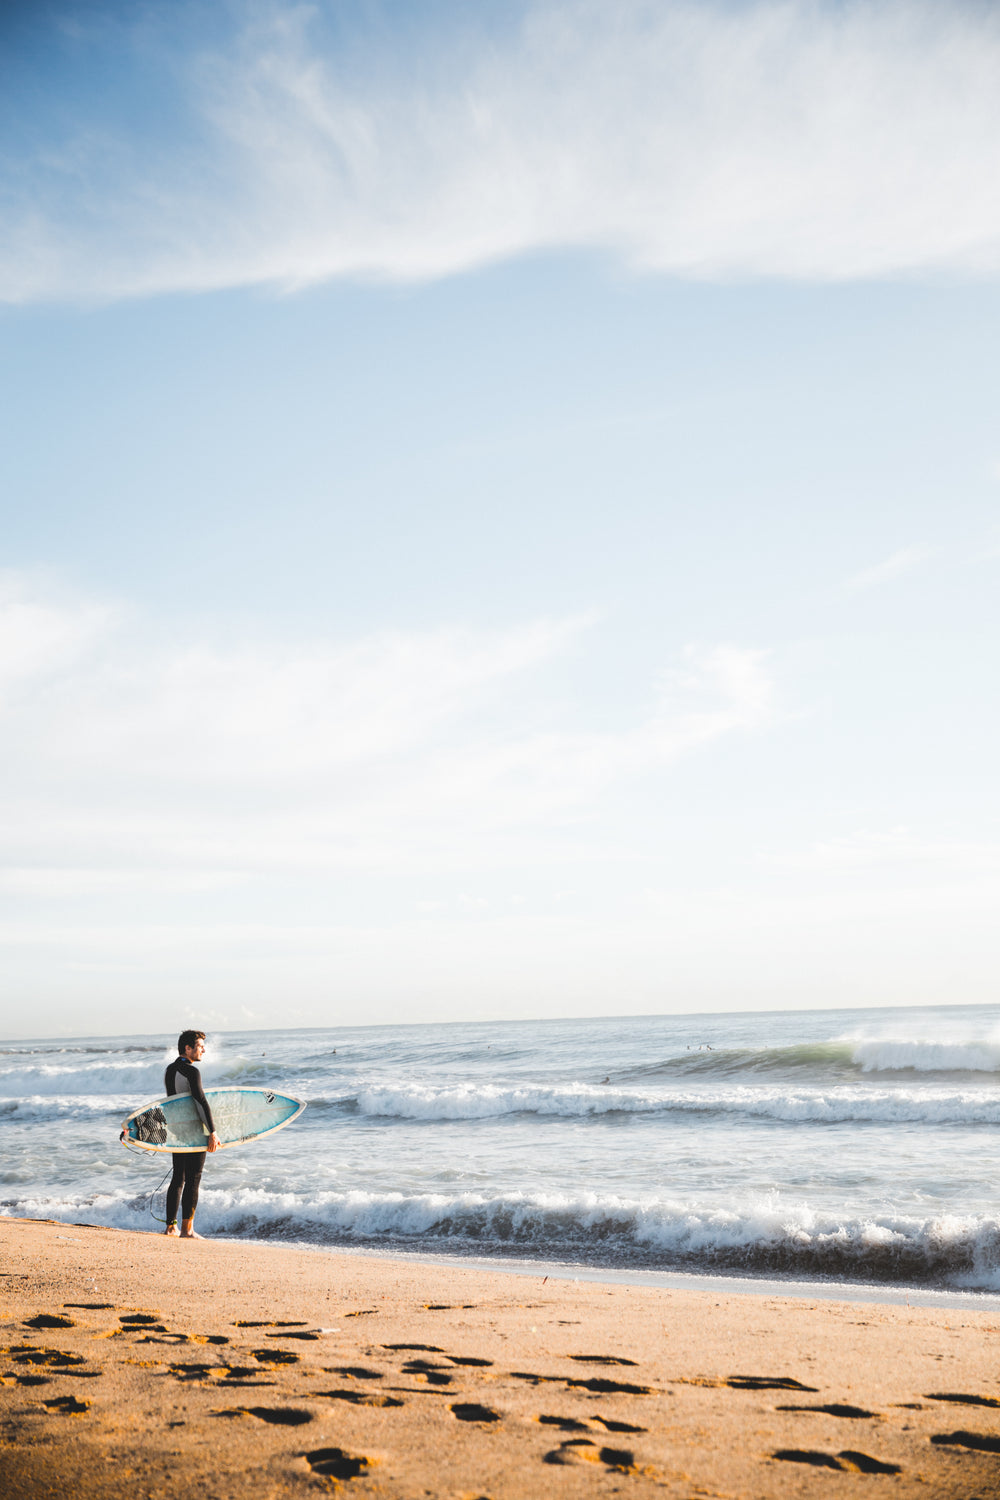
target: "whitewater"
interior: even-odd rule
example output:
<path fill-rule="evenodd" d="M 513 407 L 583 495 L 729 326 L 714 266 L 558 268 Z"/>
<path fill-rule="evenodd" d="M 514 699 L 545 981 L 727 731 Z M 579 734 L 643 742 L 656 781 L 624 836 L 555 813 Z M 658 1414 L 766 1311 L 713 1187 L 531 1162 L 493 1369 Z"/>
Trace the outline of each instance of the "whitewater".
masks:
<path fill-rule="evenodd" d="M 935 1009 L 822 1011 L 254 1031 L 211 1034 L 202 1072 L 206 1087 L 247 1084 L 277 1086 L 308 1101 L 308 1110 L 288 1131 L 208 1158 L 197 1223 L 203 1234 L 314 1245 L 553 1261 L 583 1267 L 660 1269 L 1000 1292 L 1000 1137 L 1000 1006 Z M 156 1230 L 169 1160 L 129 1153 L 117 1141 L 124 1115 L 163 1094 L 163 1069 L 175 1052 L 175 1037 L 122 1036 L 0 1043 L 0 1214 Z"/>

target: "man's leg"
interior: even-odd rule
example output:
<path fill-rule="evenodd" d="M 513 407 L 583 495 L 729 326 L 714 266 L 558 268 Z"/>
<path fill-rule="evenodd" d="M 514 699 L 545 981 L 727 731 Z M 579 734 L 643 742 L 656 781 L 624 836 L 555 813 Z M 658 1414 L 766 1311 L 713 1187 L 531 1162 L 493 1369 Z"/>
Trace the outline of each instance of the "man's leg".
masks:
<path fill-rule="evenodd" d="M 200 1181 L 206 1158 L 207 1152 L 186 1154 L 186 1167 L 184 1181 L 182 1204 L 182 1220 L 181 1237 L 195 1237 L 193 1222 L 199 1194 Z"/>
<path fill-rule="evenodd" d="M 177 1236 L 179 1232 L 177 1225 L 177 1217 L 183 1183 L 185 1179 L 187 1160 L 186 1154 L 180 1153 L 172 1153 L 173 1171 L 166 1197 L 166 1214 L 167 1226 L 165 1231 L 167 1235 Z"/>

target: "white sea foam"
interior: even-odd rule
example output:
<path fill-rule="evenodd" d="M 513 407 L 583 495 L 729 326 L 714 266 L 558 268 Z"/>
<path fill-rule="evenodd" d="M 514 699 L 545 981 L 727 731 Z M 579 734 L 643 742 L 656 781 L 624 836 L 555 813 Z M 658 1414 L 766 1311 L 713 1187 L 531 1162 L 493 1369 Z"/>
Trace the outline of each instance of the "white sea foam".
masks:
<path fill-rule="evenodd" d="M 357 1111 L 367 1116 L 421 1120 L 473 1120 L 520 1114 L 534 1114 L 569 1118 L 616 1114 L 663 1114 L 740 1115 L 794 1122 L 834 1123 L 855 1121 L 1000 1124 L 1000 1097 L 977 1089 L 875 1089 L 860 1085 L 845 1085 L 827 1089 L 748 1085 L 696 1090 L 625 1090 L 582 1084 L 553 1087 L 503 1087 L 491 1085 L 440 1087 L 422 1084 L 365 1087 L 357 1095 Z"/>
<path fill-rule="evenodd" d="M 593 1264 L 679 1266 L 1000 1288 L 1000 1234 L 988 1185 L 1000 1170 L 1000 1089 L 996 1088 L 1000 1011 L 958 1011 L 631 1019 L 621 1022 L 505 1023 L 482 1027 L 401 1027 L 215 1037 L 202 1071 L 207 1086 L 273 1080 L 310 1103 L 293 1129 L 208 1162 L 198 1219 L 203 1231 L 252 1238 L 543 1257 Z M 171 1162 L 130 1156 L 117 1145 L 118 1123 L 136 1106 L 162 1095 L 167 1046 L 142 1049 L 125 1036 L 103 1046 L 39 1044 L 0 1054 L 1 1199 L 3 1212 L 157 1230 L 146 1202 Z"/>
<path fill-rule="evenodd" d="M 0 1097 L 136 1094 L 141 1097 L 153 1098 L 162 1094 L 165 1061 L 161 1058 L 142 1063 L 129 1059 L 114 1061 L 103 1058 L 88 1064 L 51 1062 L 0 1068 Z"/>
<path fill-rule="evenodd" d="M 36 1096 L 135 1096 L 135 1104 L 164 1095 L 164 1066 L 176 1056 L 176 1050 L 165 1049 L 139 1062 L 135 1056 L 103 1055 L 86 1062 L 75 1056 L 70 1059 L 56 1053 L 50 1061 L 12 1061 L 8 1056 L 0 1068 L 0 1099 Z M 206 1061 L 200 1069 L 206 1087 L 217 1084 L 231 1072 L 240 1072 L 240 1065 Z"/>
<path fill-rule="evenodd" d="M 769 1197 L 713 1208 L 682 1200 L 634 1200 L 599 1194 L 417 1194 L 364 1192 L 272 1193 L 250 1188 L 230 1190 L 203 1188 L 200 1218 L 215 1234 L 321 1244 L 351 1243 L 462 1252 L 573 1256 L 597 1264 L 631 1263 L 866 1278 L 878 1281 L 927 1280 L 970 1288 L 1000 1290 L 1000 1222 L 996 1218 L 948 1215 L 928 1219 L 889 1215 L 840 1217 Z M 9 1198 L 1 1212 L 134 1228 L 152 1227 L 143 1195 L 109 1193 L 96 1195 L 27 1196 L 13 1204 Z"/>
<path fill-rule="evenodd" d="M 91 1119 L 108 1116 L 124 1119 L 135 1106 L 130 1095 L 105 1095 L 85 1096 L 63 1095 L 58 1097 L 33 1096 L 6 1099 L 0 1098 L 0 1122 L 24 1122 L 41 1123 L 59 1121 Z"/>
<path fill-rule="evenodd" d="M 1000 1040 L 946 1040 L 926 1038 L 879 1037 L 855 1039 L 852 1049 L 852 1058 L 864 1071 L 969 1072 L 991 1073 L 1000 1070 Z"/>

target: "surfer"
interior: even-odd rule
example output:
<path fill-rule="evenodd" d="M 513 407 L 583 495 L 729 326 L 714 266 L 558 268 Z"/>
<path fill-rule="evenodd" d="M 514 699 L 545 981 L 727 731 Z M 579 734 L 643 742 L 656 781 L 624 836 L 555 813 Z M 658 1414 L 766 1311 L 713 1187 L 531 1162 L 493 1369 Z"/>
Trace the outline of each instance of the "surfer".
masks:
<path fill-rule="evenodd" d="M 205 1052 L 205 1032 L 187 1029 L 178 1038 L 178 1057 L 166 1067 L 165 1086 L 167 1095 L 190 1094 L 210 1134 L 206 1144 L 207 1152 L 214 1152 L 221 1144 L 201 1081 L 200 1071 L 197 1066 Z M 193 1224 L 206 1152 L 173 1152 L 173 1171 L 166 1198 L 167 1236 L 197 1238 Z M 181 1209 L 181 1229 L 177 1224 L 178 1205 Z"/>

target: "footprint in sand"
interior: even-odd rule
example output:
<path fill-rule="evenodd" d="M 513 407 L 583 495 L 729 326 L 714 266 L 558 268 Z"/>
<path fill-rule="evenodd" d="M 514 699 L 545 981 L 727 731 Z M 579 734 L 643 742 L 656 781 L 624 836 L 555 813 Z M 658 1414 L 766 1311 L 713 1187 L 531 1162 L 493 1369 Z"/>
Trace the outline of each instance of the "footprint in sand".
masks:
<path fill-rule="evenodd" d="M 575 1432 L 594 1431 L 589 1421 L 554 1415 L 543 1414 L 538 1416 L 537 1420 L 540 1424 L 555 1427 L 562 1431 Z"/>
<path fill-rule="evenodd" d="M 252 1355 L 261 1365 L 290 1365 L 300 1362 L 300 1356 L 294 1352 L 276 1349 L 252 1350 Z"/>
<path fill-rule="evenodd" d="M 565 1382 L 568 1387 L 573 1388 L 585 1389 L 595 1394 L 617 1394 L 646 1395 L 654 1393 L 653 1388 L 647 1386 L 598 1378 L 583 1379 L 569 1378 Z"/>
<path fill-rule="evenodd" d="M 932 1444 L 964 1447 L 972 1450 L 985 1452 L 1000 1453 L 1000 1436 L 982 1433 L 961 1430 L 946 1434 L 936 1434 L 931 1436 L 930 1440 Z"/>
<path fill-rule="evenodd" d="M 444 1350 L 438 1346 L 433 1346 L 421 1343 L 399 1343 L 395 1344 L 383 1344 L 381 1347 L 386 1350 L 393 1351 L 403 1351 L 422 1352 L 444 1354 Z"/>
<path fill-rule="evenodd" d="M 229 1367 L 202 1362 L 171 1364 L 167 1373 L 180 1380 L 189 1381 L 196 1381 L 211 1380 L 214 1374 L 228 1371 Z"/>
<path fill-rule="evenodd" d="M 217 1384 L 231 1388 L 239 1387 L 248 1388 L 258 1388 L 273 1387 L 276 1382 L 260 1377 L 267 1372 L 262 1370 L 258 1367 L 238 1367 L 228 1367 L 228 1372 L 221 1375 Z M 220 1367 L 224 1372 L 227 1367 Z"/>
<path fill-rule="evenodd" d="M 501 1414 L 491 1408 L 475 1403 L 455 1403 L 450 1408 L 451 1412 L 460 1421 L 492 1424 L 501 1420 Z"/>
<path fill-rule="evenodd" d="M 349 1389 L 338 1389 L 326 1391 L 307 1392 L 309 1399 L 325 1398 L 344 1401 L 350 1404 L 379 1408 L 401 1407 L 405 1404 L 403 1400 L 397 1397 L 376 1392 L 371 1392 Z"/>
<path fill-rule="evenodd" d="M 210 1415 L 226 1418 L 232 1418 L 244 1416 L 251 1416 L 266 1423 L 285 1426 L 301 1425 L 314 1420 L 313 1413 L 295 1408 L 234 1407 L 214 1411 Z"/>
<path fill-rule="evenodd" d="M 644 1433 L 649 1430 L 641 1426 L 607 1418 L 595 1413 L 593 1420 L 600 1423 L 608 1432 L 636 1434 Z"/>
<path fill-rule="evenodd" d="M 1000 1408 L 1000 1398 L 973 1394 L 951 1393 L 929 1393 L 925 1399 L 930 1400 L 995 1408 Z"/>
<path fill-rule="evenodd" d="M 636 1434 L 646 1433 L 648 1429 L 638 1425 L 606 1418 L 597 1413 L 590 1419 L 581 1419 L 551 1415 L 540 1415 L 537 1419 L 540 1424 L 557 1427 L 560 1431 L 596 1431 L 595 1422 L 609 1432 Z"/>
<path fill-rule="evenodd" d="M 161 1325 L 157 1325 L 143 1333 L 142 1337 L 137 1339 L 137 1343 L 144 1344 L 174 1345 L 193 1344 L 208 1344 L 216 1346 L 228 1345 L 230 1341 L 227 1337 L 219 1335 L 206 1335 L 171 1332 Z"/>
<path fill-rule="evenodd" d="M 595 1446 L 589 1439 L 571 1439 L 544 1455 L 542 1461 L 548 1464 L 561 1465 L 603 1464 L 610 1471 L 628 1474 L 637 1472 L 634 1454 L 630 1451 Z"/>
<path fill-rule="evenodd" d="M 76 1355 L 60 1350 L 23 1345 L 8 1350 L 15 1363 L 62 1368 L 81 1365 L 87 1362 L 83 1356 Z"/>
<path fill-rule="evenodd" d="M 402 1367 L 403 1373 L 412 1375 L 415 1379 L 424 1381 L 429 1384 L 440 1386 L 447 1386 L 453 1384 L 454 1376 L 446 1372 L 445 1368 L 421 1359 L 404 1362 Z"/>
<path fill-rule="evenodd" d="M 878 1419 L 878 1414 L 852 1405 L 832 1403 L 811 1405 L 793 1404 L 776 1406 L 776 1410 L 780 1411 L 809 1413 L 807 1412 L 821 1413 L 847 1419 Z"/>
<path fill-rule="evenodd" d="M 39 1314 L 33 1318 L 25 1320 L 24 1326 L 35 1329 L 44 1329 L 67 1328 L 76 1326 L 75 1321 L 65 1315 Z"/>
<path fill-rule="evenodd" d="M 64 1396 L 45 1400 L 43 1404 L 49 1411 L 55 1414 L 73 1415 L 85 1413 L 89 1409 L 91 1402 L 84 1400 L 79 1400 L 71 1396 Z"/>
<path fill-rule="evenodd" d="M 365 1456 L 353 1455 L 338 1447 L 329 1447 L 311 1451 L 302 1455 L 314 1473 L 340 1480 L 349 1480 L 365 1474 L 372 1464 L 372 1460 Z"/>
<path fill-rule="evenodd" d="M 655 1393 L 654 1388 L 627 1382 L 620 1382 L 601 1377 L 595 1377 L 587 1379 L 557 1375 L 545 1375 L 532 1372 L 511 1372 L 511 1378 L 530 1382 L 534 1384 L 549 1383 L 558 1383 L 574 1389 L 585 1389 L 594 1394 L 618 1394 L 647 1395 Z"/>
<path fill-rule="evenodd" d="M 361 1380 L 375 1380 L 384 1378 L 384 1372 L 369 1369 L 362 1367 L 324 1367 L 324 1373 L 333 1373 L 347 1378 Z"/>
<path fill-rule="evenodd" d="M 309 1326 L 303 1321 L 257 1320 L 237 1320 L 232 1326 L 244 1328 L 305 1328 Z"/>
<path fill-rule="evenodd" d="M 576 1354 L 568 1357 L 575 1361 L 588 1364 L 595 1364 L 607 1366 L 617 1366 L 638 1367 L 637 1362 L 626 1358 L 603 1355 L 588 1355 Z"/>
<path fill-rule="evenodd" d="M 791 1377 L 780 1377 L 735 1375 L 723 1380 L 722 1384 L 734 1389 L 758 1390 L 779 1389 L 817 1393 L 817 1388 L 806 1385 Z"/>
<path fill-rule="evenodd" d="M 898 1474 L 903 1471 L 899 1465 L 884 1462 L 864 1453 L 851 1450 L 842 1450 L 838 1455 L 812 1450 L 784 1449 L 776 1451 L 772 1456 L 775 1460 L 797 1463 L 843 1471 L 870 1474 Z"/>

